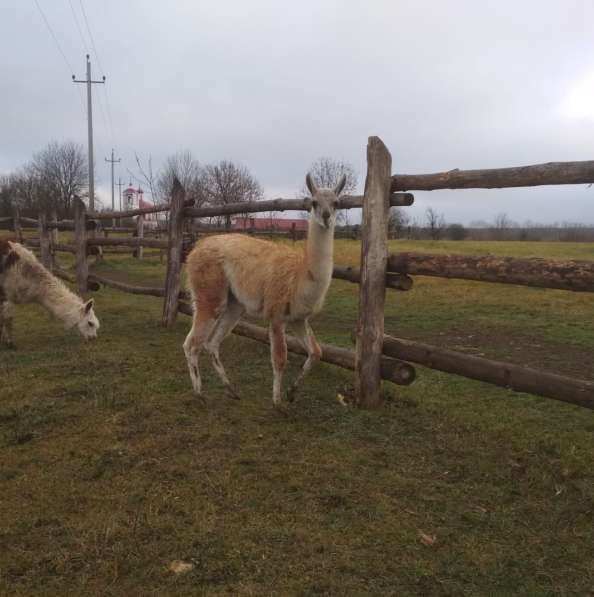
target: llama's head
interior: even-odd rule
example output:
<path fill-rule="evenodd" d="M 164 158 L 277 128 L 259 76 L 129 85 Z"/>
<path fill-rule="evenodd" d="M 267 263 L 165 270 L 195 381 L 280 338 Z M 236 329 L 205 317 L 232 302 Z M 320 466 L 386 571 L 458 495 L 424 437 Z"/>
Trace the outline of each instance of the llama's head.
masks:
<path fill-rule="evenodd" d="M 99 322 L 94 312 L 93 308 L 94 302 L 92 298 L 80 307 L 80 319 L 77 324 L 78 329 L 80 333 L 85 340 L 91 340 L 97 338 L 97 332 L 100 326 Z"/>
<path fill-rule="evenodd" d="M 311 216 L 316 223 L 323 228 L 330 229 L 334 227 L 336 220 L 336 215 L 339 204 L 338 197 L 346 184 L 346 175 L 343 174 L 334 189 L 322 188 L 317 188 L 310 173 L 306 175 L 306 184 L 312 196 L 311 205 Z"/>

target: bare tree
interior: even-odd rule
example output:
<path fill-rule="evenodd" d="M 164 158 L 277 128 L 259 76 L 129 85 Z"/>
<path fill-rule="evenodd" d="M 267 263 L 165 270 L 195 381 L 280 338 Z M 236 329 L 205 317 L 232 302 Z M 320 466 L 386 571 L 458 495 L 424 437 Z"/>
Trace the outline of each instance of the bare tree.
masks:
<path fill-rule="evenodd" d="M 173 182 L 176 177 L 181 183 L 185 190 L 188 197 L 194 197 L 196 205 L 200 205 L 199 187 L 200 175 L 200 165 L 189 150 L 183 150 L 167 157 L 165 164 L 159 172 L 156 182 L 155 187 L 160 201 L 168 201 L 173 186 Z"/>
<path fill-rule="evenodd" d="M 263 196 L 263 190 L 259 183 L 246 168 L 229 161 L 221 161 L 215 164 L 208 165 L 202 168 L 197 187 L 197 200 L 204 205 L 222 206 L 227 204 L 260 200 Z M 223 216 L 226 228 L 231 228 L 231 215 Z"/>
<path fill-rule="evenodd" d="M 496 215 L 493 226 L 494 230 L 494 236 L 496 240 L 503 240 L 509 235 L 508 231 L 513 225 L 513 223 L 506 213 L 503 212 Z"/>
<path fill-rule="evenodd" d="M 388 222 L 388 230 L 391 238 L 400 238 L 405 231 L 410 221 L 409 215 L 402 209 L 394 206 L 390 211 Z"/>
<path fill-rule="evenodd" d="M 446 226 L 444 215 L 439 213 L 431 207 L 427 207 L 425 214 L 426 223 L 431 240 L 439 240 L 442 236 L 444 230 Z"/>
<path fill-rule="evenodd" d="M 82 146 L 71 141 L 60 143 L 52 141 L 44 149 L 35 153 L 29 167 L 31 175 L 37 179 L 37 183 L 40 193 L 39 199 L 40 207 L 45 209 L 50 217 L 56 220 L 59 216 L 65 217 L 70 214 L 72 201 L 75 196 L 81 196 L 88 183 L 88 174 L 85 151 Z"/>
<path fill-rule="evenodd" d="M 350 163 L 324 156 L 315 160 L 310 166 L 309 171 L 318 187 L 329 188 L 334 188 L 342 176 L 346 175 L 346 182 L 343 192 L 346 194 L 351 194 L 356 190 L 358 183 L 358 176 L 354 168 Z M 340 210 L 337 215 L 337 223 L 349 226 L 348 215 L 348 210 Z M 301 190 L 301 196 L 306 196 L 310 194 L 305 185 Z"/>
<path fill-rule="evenodd" d="M 133 172 L 128 169 L 128 173 L 140 184 L 144 184 L 148 189 L 152 199 L 155 203 L 162 202 L 167 202 L 171 190 L 171 186 L 165 198 L 160 197 L 157 191 L 155 177 L 152 162 L 152 156 L 149 154 L 145 164 L 141 157 L 135 152 L 135 160 L 138 168 L 139 176 L 136 176 Z"/>

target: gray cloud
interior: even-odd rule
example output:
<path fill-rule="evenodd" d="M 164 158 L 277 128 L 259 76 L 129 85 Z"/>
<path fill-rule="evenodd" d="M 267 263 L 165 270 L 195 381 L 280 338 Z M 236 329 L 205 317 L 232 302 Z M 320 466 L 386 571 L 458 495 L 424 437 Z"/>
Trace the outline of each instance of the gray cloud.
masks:
<path fill-rule="evenodd" d="M 187 147 L 202 163 L 225 158 L 244 163 L 262 183 L 268 196 L 293 195 L 300 186 L 309 163 L 322 154 L 351 161 L 364 180 L 366 137 L 379 134 L 392 152 L 395 171 L 411 173 L 461 168 L 481 168 L 594 158 L 594 86 L 586 83 L 594 72 L 594 4 L 586 0 L 499 2 L 375 1 L 232 2 L 180 1 L 175 2 L 86 0 L 85 7 L 107 81 L 107 93 L 114 132 L 110 130 L 105 91 L 95 87 L 95 149 L 99 192 L 107 193 L 109 166 L 103 160 L 113 145 L 127 167 L 134 168 L 134 151 L 152 155 L 156 165 L 168 154 Z M 4 7 L 0 33 L 0 104 L 0 173 L 17 167 L 51 139 L 71 138 L 86 145 L 84 87 L 70 83 L 70 74 L 33 2 L 20 2 Z M 503 210 L 516 220 L 594 222 L 594 190 L 581 187 L 418 193 L 413 213 L 420 215 L 428 204 L 443 212 L 449 221 L 489 220 Z M 67 1 L 38 0 L 78 78 L 84 75 L 84 48 Z M 584 105 L 583 111 L 567 104 L 572 93 Z M 103 74 L 93 56 L 94 73 Z"/>

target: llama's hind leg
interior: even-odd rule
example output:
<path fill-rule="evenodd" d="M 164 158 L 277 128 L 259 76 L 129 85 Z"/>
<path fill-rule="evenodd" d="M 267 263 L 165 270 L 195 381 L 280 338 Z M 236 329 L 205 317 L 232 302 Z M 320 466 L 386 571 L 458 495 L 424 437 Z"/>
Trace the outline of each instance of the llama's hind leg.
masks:
<path fill-rule="evenodd" d="M 269 333 L 271 349 L 271 356 L 273 371 L 273 404 L 276 409 L 280 408 L 281 402 L 281 398 L 282 380 L 283 372 L 287 362 L 287 348 L 285 332 L 285 324 L 282 322 L 271 322 L 269 329 Z"/>
<path fill-rule="evenodd" d="M 230 298 L 227 303 L 226 310 L 220 315 L 212 332 L 205 346 L 205 348 L 211 356 L 213 366 L 225 386 L 229 396 L 235 399 L 240 399 L 239 394 L 231 383 L 227 375 L 219 355 L 219 351 L 221 343 L 230 333 L 244 313 L 244 308 L 236 299 Z"/>
<path fill-rule="evenodd" d="M 307 351 L 307 358 L 301 370 L 294 381 L 288 389 L 286 394 L 287 400 L 291 402 L 294 400 L 296 391 L 303 379 L 309 372 L 314 363 L 320 360 L 321 356 L 321 349 L 307 320 L 296 323 L 292 326 L 296 337 Z"/>
<path fill-rule="evenodd" d="M 196 395 L 201 396 L 202 384 L 199 369 L 199 354 L 205 343 L 215 324 L 215 319 L 197 311 L 194 315 L 192 327 L 183 345 L 193 389 Z"/>
<path fill-rule="evenodd" d="M 3 292 L 0 288 L 0 345 L 6 346 L 8 348 L 16 348 L 13 339 L 13 325 L 12 304 L 6 300 Z"/>

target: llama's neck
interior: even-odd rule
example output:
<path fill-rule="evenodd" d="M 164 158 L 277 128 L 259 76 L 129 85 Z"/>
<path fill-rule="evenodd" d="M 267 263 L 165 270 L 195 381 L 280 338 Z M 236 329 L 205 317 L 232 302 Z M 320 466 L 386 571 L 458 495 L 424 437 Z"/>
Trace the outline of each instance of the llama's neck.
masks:
<path fill-rule="evenodd" d="M 314 303 L 324 298 L 331 280 L 333 267 L 334 226 L 333 225 L 328 229 L 323 228 L 316 223 L 312 217 L 309 222 L 308 234 L 304 257 L 304 292 L 307 296 L 309 302 Z"/>
<path fill-rule="evenodd" d="M 38 295 L 39 302 L 58 319 L 62 321 L 68 327 L 72 327 L 78 324 L 81 318 L 83 305 L 82 299 L 71 291 L 58 279 L 48 272 L 46 272 L 39 286 Z"/>

